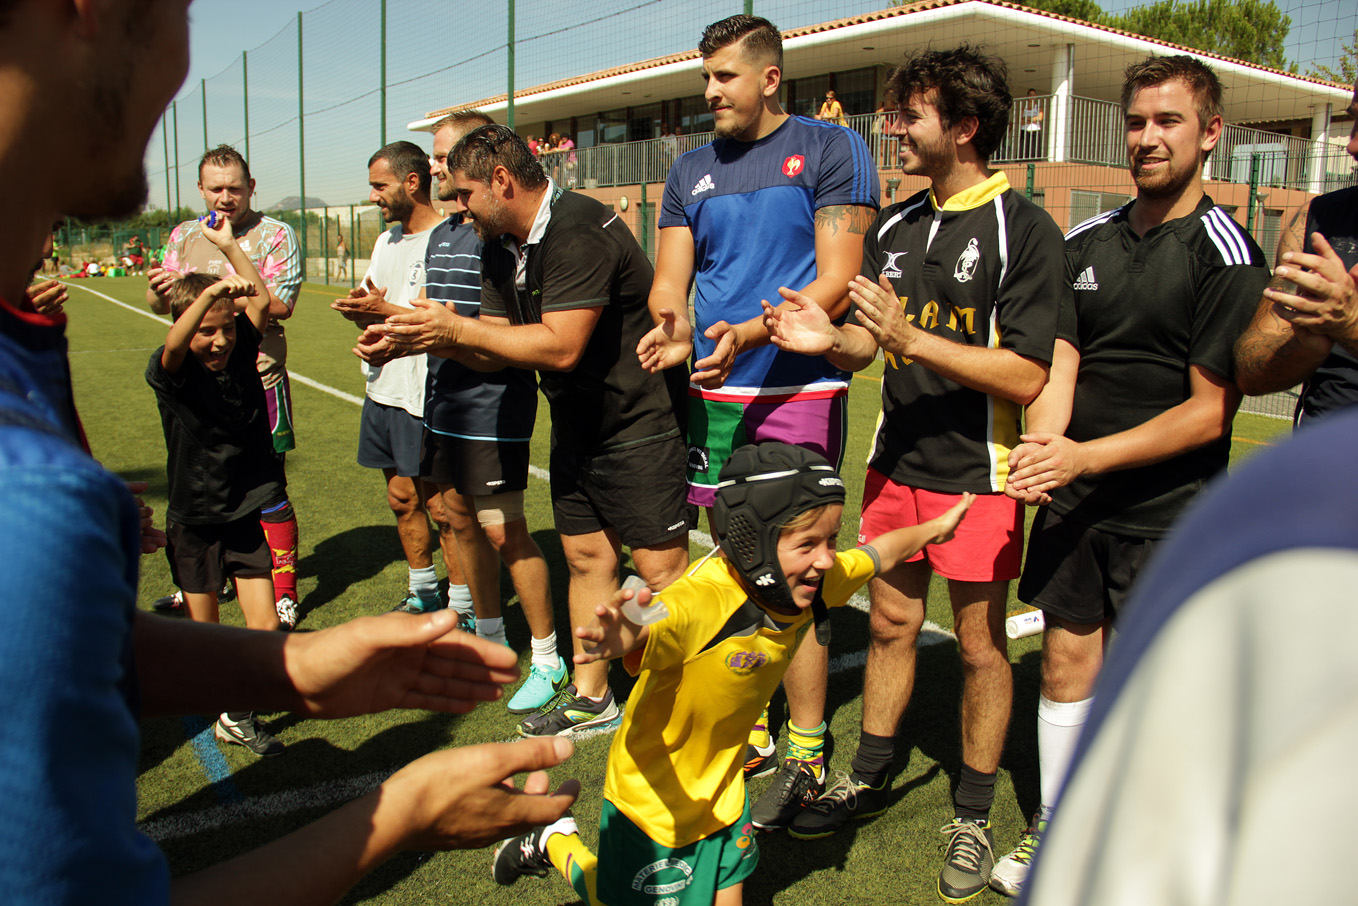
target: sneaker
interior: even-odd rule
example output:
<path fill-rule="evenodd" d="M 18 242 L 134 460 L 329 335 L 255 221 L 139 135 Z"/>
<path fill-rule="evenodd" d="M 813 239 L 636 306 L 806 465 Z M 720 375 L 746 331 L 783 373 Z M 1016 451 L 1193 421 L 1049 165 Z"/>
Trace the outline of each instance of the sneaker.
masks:
<path fill-rule="evenodd" d="M 256 755 L 267 757 L 280 754 L 284 749 L 283 743 L 265 729 L 253 714 L 247 719 L 238 723 L 231 722 L 223 713 L 215 724 L 214 734 L 219 740 L 244 746 Z"/>
<path fill-rule="evenodd" d="M 527 737 L 552 736 L 564 736 L 569 737 L 582 730 L 600 728 L 616 727 L 621 721 L 621 715 L 610 688 L 601 703 L 577 695 L 576 686 L 572 683 L 554 695 L 535 713 L 521 722 L 517 729 L 519 735 Z"/>
<path fill-rule="evenodd" d="M 297 603 L 291 597 L 284 595 L 276 600 L 276 610 L 281 627 L 285 631 L 290 631 L 296 627 L 299 617 Z"/>
<path fill-rule="evenodd" d="M 472 635 L 476 635 L 477 618 L 474 612 L 468 613 L 457 611 L 458 615 L 458 629 L 465 633 Z"/>
<path fill-rule="evenodd" d="M 747 744 L 744 776 L 746 781 L 771 775 L 778 769 L 778 759 L 775 746 L 770 744 L 765 751 L 752 744 Z"/>
<path fill-rule="evenodd" d="M 153 610 L 159 613 L 184 613 L 184 599 L 182 591 L 177 591 L 170 595 L 159 597 L 153 601 L 152 606 Z"/>
<path fill-rule="evenodd" d="M 1042 836 L 1046 829 L 1047 822 L 1041 811 L 1034 819 L 1032 826 L 1025 831 L 1014 850 L 999 860 L 993 868 L 989 883 L 992 888 L 1009 896 L 1017 896 L 1025 883 Z"/>
<path fill-rule="evenodd" d="M 502 841 L 494 849 L 492 859 L 492 876 L 496 883 L 502 885 L 512 885 L 522 876 L 546 877 L 552 869 L 545 847 L 546 826 L 535 829 L 523 835 Z"/>
<path fill-rule="evenodd" d="M 222 589 L 219 594 L 219 602 L 229 602 L 235 598 L 235 587 L 230 579 L 226 579 Z"/>
<path fill-rule="evenodd" d="M 778 774 L 753 807 L 751 814 L 752 824 L 763 830 L 775 830 L 786 826 L 800 810 L 821 795 L 825 788 L 824 769 L 806 762 L 785 758 Z"/>
<path fill-rule="evenodd" d="M 436 594 L 434 599 L 423 598 L 413 592 L 409 592 L 406 598 L 392 610 L 416 615 L 427 613 L 445 608 L 447 604 L 441 593 Z"/>
<path fill-rule="evenodd" d="M 511 713 L 527 713 L 536 711 L 542 707 L 567 685 L 569 678 L 566 662 L 558 655 L 555 667 L 547 668 L 535 663 L 531 666 L 530 675 L 507 704 L 507 710 Z"/>
<path fill-rule="evenodd" d="M 818 839 L 835 833 L 852 819 L 863 819 L 882 814 L 889 807 L 888 786 L 885 780 L 880 787 L 873 787 L 856 779 L 852 774 L 838 771 L 835 780 L 822 795 L 796 815 L 789 828 L 789 835 L 798 839 Z"/>
<path fill-rule="evenodd" d="M 939 875 L 937 887 L 940 897 L 947 903 L 962 903 L 976 896 L 988 886 L 994 864 L 994 844 L 989 820 L 955 818 L 940 831 L 948 836 L 944 866 Z"/>

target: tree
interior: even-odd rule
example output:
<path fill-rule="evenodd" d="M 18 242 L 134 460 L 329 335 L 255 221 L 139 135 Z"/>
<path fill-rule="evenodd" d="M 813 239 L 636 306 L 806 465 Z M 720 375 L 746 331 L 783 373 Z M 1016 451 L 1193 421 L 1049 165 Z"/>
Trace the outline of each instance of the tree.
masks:
<path fill-rule="evenodd" d="M 1034 0 L 1025 4 L 1029 7 L 1093 23 L 1102 23 L 1106 16 L 1100 6 L 1093 0 Z"/>
<path fill-rule="evenodd" d="M 1291 19 L 1270 0 L 1159 0 L 1154 3 L 1106 17 L 1102 23 L 1111 27 L 1256 64 L 1286 70 L 1290 68 L 1282 47 L 1291 26 Z"/>
<path fill-rule="evenodd" d="M 1313 63 L 1308 69 L 1306 75 L 1313 78 L 1321 78 L 1329 81 L 1348 85 L 1352 85 L 1358 81 L 1358 29 L 1355 29 L 1353 42 L 1342 46 L 1342 52 L 1337 61 L 1338 69 L 1323 65 Z"/>

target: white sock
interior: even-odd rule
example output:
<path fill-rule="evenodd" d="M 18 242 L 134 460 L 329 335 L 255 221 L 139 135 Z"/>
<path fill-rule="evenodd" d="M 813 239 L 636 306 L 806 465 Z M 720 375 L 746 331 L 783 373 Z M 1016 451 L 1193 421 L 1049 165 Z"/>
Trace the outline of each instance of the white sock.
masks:
<path fill-rule="evenodd" d="M 502 617 L 478 619 L 477 632 L 478 637 L 502 644 L 506 644 L 506 639 Z"/>
<path fill-rule="evenodd" d="M 1043 807 L 1054 807 L 1066 777 L 1081 731 L 1088 717 L 1093 698 L 1071 703 L 1053 702 L 1040 694 L 1038 705 L 1038 734 L 1041 800 Z"/>
<path fill-rule="evenodd" d="M 430 567 L 419 569 L 408 568 L 409 578 L 409 590 L 423 599 L 432 599 L 437 596 L 438 586 L 438 578 L 435 568 L 431 565 Z"/>
<path fill-rule="evenodd" d="M 454 585 L 450 584 L 448 592 L 449 605 L 459 613 L 470 615 L 474 614 L 474 609 L 469 587 L 465 585 Z"/>
<path fill-rule="evenodd" d="M 531 638 L 532 663 L 548 669 L 555 669 L 558 663 L 559 655 L 557 651 L 557 637 L 554 631 L 547 636 L 541 639 L 535 637 Z"/>

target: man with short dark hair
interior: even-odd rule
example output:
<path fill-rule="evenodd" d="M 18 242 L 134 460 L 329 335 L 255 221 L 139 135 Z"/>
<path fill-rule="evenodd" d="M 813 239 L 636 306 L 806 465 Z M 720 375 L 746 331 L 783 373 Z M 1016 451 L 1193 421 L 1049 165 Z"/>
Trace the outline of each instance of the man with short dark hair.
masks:
<path fill-rule="evenodd" d="M 513 714 L 536 711 L 568 683 L 569 669 L 558 651 L 546 560 L 527 527 L 523 499 L 529 476 L 529 450 L 537 409 L 536 377 L 532 371 L 515 367 L 481 372 L 458 361 L 429 356 L 430 379 L 425 407 L 423 471 L 436 485 L 459 545 L 467 590 L 464 600 L 455 600 L 450 587 L 450 602 L 482 638 L 503 638 L 497 553 L 508 571 L 529 627 L 532 655 L 529 677 L 506 705 Z M 424 295 L 466 317 L 477 317 L 480 309 L 482 243 L 465 214 L 447 167 L 447 154 L 467 132 L 494 122 L 480 111 L 464 110 L 448 115 L 434 125 L 431 171 L 438 184 L 438 200 L 453 203 L 453 213 L 436 227 L 429 237 Z"/>
<path fill-rule="evenodd" d="M 413 354 L 381 365 L 362 363 L 366 384 L 360 427 L 357 461 L 362 466 L 381 470 L 385 478 L 387 502 L 396 518 L 398 532 L 408 568 L 408 591 L 397 609 L 410 613 L 425 613 L 445 607 L 432 557 L 436 542 L 441 543 L 452 586 L 458 584 L 460 569 L 456 542 L 436 487 L 424 477 L 421 460 L 427 372 L 426 356 Z M 363 326 L 409 310 L 425 286 L 425 261 L 431 232 L 441 220 L 430 199 L 431 177 L 427 153 L 410 141 L 397 141 L 380 148 L 368 161 L 370 201 L 380 209 L 384 222 L 394 226 L 377 237 L 362 284 L 330 306 Z M 430 530 L 430 517 L 440 527 L 437 536 Z"/>
<path fill-rule="evenodd" d="M 849 286 L 858 322 L 835 328 L 818 309 L 787 292 L 788 306 L 767 310 L 778 345 L 820 354 L 845 368 L 862 369 L 884 350 L 883 409 L 866 479 L 860 538 L 933 517 L 968 492 L 978 495 L 965 526 L 952 541 L 934 547 L 870 583 L 871 633 L 864 684 L 862 729 L 851 772 L 792 820 L 791 834 L 813 839 L 836 832 L 850 819 L 876 815 L 887 809 L 898 725 L 914 686 L 918 641 L 932 572 L 946 578 L 963 668 L 961 765 L 938 892 L 951 903 L 967 899 L 985 889 L 994 857 L 989 815 L 1010 714 L 1012 680 L 1003 625 L 1010 581 L 1020 574 L 1023 508 L 1005 494 L 1008 452 L 1018 444 L 1021 408 L 1035 398 L 1047 380 L 1062 289 L 1060 233 L 1050 216 L 1011 188 L 1006 176 L 987 164 L 1005 135 L 1011 102 L 1003 63 L 968 47 L 914 53 L 890 76 L 887 86 L 901 102 L 896 125 L 903 172 L 930 178 L 930 188 L 880 212 L 865 241 L 863 273 Z"/>
<path fill-rule="evenodd" d="M 290 317 L 300 290 L 302 275 L 299 247 L 290 225 L 252 209 L 251 202 L 256 186 L 244 157 L 229 145 L 218 145 L 200 158 L 198 188 L 208 210 L 229 219 L 238 244 L 252 261 L 270 289 L 269 324 L 260 345 L 257 367 L 265 390 L 274 449 L 280 458 L 295 447 L 291 407 L 290 384 L 285 366 L 287 346 L 281 321 Z M 198 271 L 214 275 L 234 273 L 221 250 L 203 235 L 197 219 L 181 223 L 172 231 L 160 265 L 147 271 L 149 308 L 160 314 L 169 313 L 168 287 L 179 275 Z M 280 623 L 290 630 L 299 618 L 296 568 L 298 535 L 296 516 L 285 494 L 267 503 L 261 510 L 261 521 L 273 558 L 274 593 Z M 171 607 L 181 595 L 161 600 Z M 244 312 L 244 305 L 237 300 L 238 312 Z"/>
<path fill-rule="evenodd" d="M 1221 86 L 1214 72 L 1197 57 L 1151 57 L 1127 68 L 1122 92 L 1128 159 L 1137 194 L 1133 202 L 1076 226 L 1066 237 L 1066 278 L 1072 289 L 1063 306 L 1050 382 L 1028 411 L 1027 433 L 1010 455 L 1009 494 L 1030 504 L 1043 504 L 1033 522 L 1019 596 L 1045 613 L 1037 735 L 1041 786 L 1040 808 L 1016 849 L 995 866 L 990 885 L 1012 896 L 1022 889 L 1091 706 L 1104 652 L 1127 595 L 1155 547 L 1199 490 L 1228 464 L 1232 420 L 1242 395 L 1234 383 L 1233 347 L 1269 277 L 1262 253 L 1247 232 L 1204 194 L 1202 167 L 1223 133 Z"/>
<path fill-rule="evenodd" d="M 669 368 L 695 358 L 688 393 L 688 500 L 710 508 L 721 468 L 735 448 L 747 443 L 779 441 L 807 447 L 839 467 L 844 454 L 849 374 L 822 358 L 785 353 L 770 344 L 760 305 L 784 287 L 797 288 L 837 319 L 848 310 L 846 285 L 861 265 L 864 234 L 879 204 L 879 180 L 869 152 L 858 133 L 784 112 L 778 100 L 782 76 L 782 37 L 767 19 L 737 14 L 707 26 L 700 42 L 707 101 L 713 112 L 717 140 L 682 156 L 669 171 L 659 223 L 659 248 L 649 307 L 655 325 L 636 350 L 647 369 Z M 823 791 L 827 649 L 812 635 L 798 650 L 784 681 L 789 706 L 786 758 L 779 759 L 766 713 L 756 725 L 747 754 L 747 778 L 779 774 L 751 810 L 754 823 L 764 829 L 784 827 L 796 809 Z M 689 286 L 694 286 L 694 326 L 688 322 Z"/>
<path fill-rule="evenodd" d="M 558 187 L 545 174 L 524 141 L 504 126 L 481 126 L 454 146 L 446 163 L 456 190 L 483 245 L 480 319 L 466 318 L 443 306 L 421 306 L 420 312 L 389 318 L 383 332 L 372 331 L 358 350 L 380 360 L 399 350 L 436 351 L 476 368 L 536 368 L 552 414 L 551 488 L 555 522 L 570 569 L 569 606 L 574 628 L 590 624 L 596 606 L 617 591 L 622 544 L 628 545 L 639 574 L 656 591 L 678 578 L 688 563 L 687 535 L 697 513 L 684 501 L 682 435 L 674 407 L 683 393 L 683 375 L 676 369 L 651 374 L 641 368 L 634 351 L 651 322 L 645 303 L 654 271 L 633 236 L 616 214 L 593 199 Z M 532 736 L 562 734 L 616 725 L 621 718 L 603 664 L 578 665 L 573 682 L 520 725 L 519 733 Z"/>
<path fill-rule="evenodd" d="M 1253 321 L 1237 342 L 1235 355 L 1240 389 L 1249 396 L 1281 391 L 1304 382 L 1293 419 L 1297 424 L 1358 402 L 1358 187 L 1351 187 L 1318 196 L 1297 210 L 1289 226 L 1279 238 L 1274 279 L 1259 302 Z M 1348 111 L 1354 122 L 1346 151 L 1358 162 L 1358 81 Z"/>

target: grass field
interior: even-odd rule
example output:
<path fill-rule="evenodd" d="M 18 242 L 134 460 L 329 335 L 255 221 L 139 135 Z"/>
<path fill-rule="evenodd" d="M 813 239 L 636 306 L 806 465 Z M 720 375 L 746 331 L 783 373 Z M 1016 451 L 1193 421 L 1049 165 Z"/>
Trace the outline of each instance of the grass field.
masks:
<path fill-rule="evenodd" d="M 176 873 L 191 871 L 287 832 L 371 787 L 402 764 L 436 748 L 512 738 L 516 719 L 495 702 L 462 717 L 403 711 L 333 722 L 306 720 L 288 714 L 266 715 L 289 748 L 282 757 L 261 762 L 239 747 L 221 748 L 211 738 L 209 717 L 146 721 L 139 787 L 143 828 L 162 844 Z M 289 489 L 301 526 L 299 576 L 304 630 L 388 610 L 404 596 L 406 572 L 380 475 L 354 463 L 363 380 L 350 350 L 357 331 L 326 306 L 341 290 L 307 284 L 288 328 L 298 450 L 288 457 Z M 937 584 L 928 618 L 940 628 L 925 638 L 913 702 L 902 721 L 892 807 L 885 815 L 815 844 L 780 835 L 761 838 L 762 864 L 746 886 L 747 904 L 935 904 L 941 826 L 951 817 L 949 776 L 958 766 L 957 698 L 961 678 L 945 596 Z M 76 397 L 95 456 L 122 477 L 150 481 L 149 503 L 163 514 L 165 450 L 154 398 L 143 377 L 148 357 L 163 341 L 166 325 L 148 316 L 139 277 L 72 281 L 69 335 Z M 399 856 L 359 885 L 345 902 L 392 904 L 553 904 L 577 902 L 569 886 L 557 877 L 500 889 L 490 879 L 488 851 Z M 1010 644 L 1016 679 L 1015 711 L 993 811 L 998 847 L 1006 851 L 1037 804 L 1035 724 L 1040 641 L 1035 637 Z M 867 614 L 847 607 L 836 616 L 829 704 L 832 766 L 844 769 L 857 739 Z M 879 370 L 858 375 L 850 396 L 850 443 L 844 471 L 849 493 L 844 525 L 855 527 L 866 454 L 879 404 Z M 584 790 L 576 809 L 586 841 L 593 843 L 609 736 L 581 740 L 575 756 L 554 775 L 581 779 Z M 529 525 L 549 561 L 559 636 L 566 639 L 566 569 L 552 524 L 546 481 L 534 480 L 527 495 Z M 1287 430 L 1287 422 L 1244 415 L 1236 419 L 1233 459 L 1245 458 Z M 171 590 L 167 561 L 159 554 L 143 558 L 140 607 Z M 527 630 L 505 575 L 507 630 L 526 670 Z M 549 423 L 544 403 L 535 435 L 533 463 L 546 469 Z M 631 687 L 624 670 L 613 668 L 614 690 L 624 697 Z M 223 621 L 241 626 L 239 609 L 227 604 Z M 1005 898 L 988 891 L 974 902 L 999 903 Z M 696 537 L 693 554 L 707 550 Z M 770 781 L 752 784 L 754 796 Z"/>

